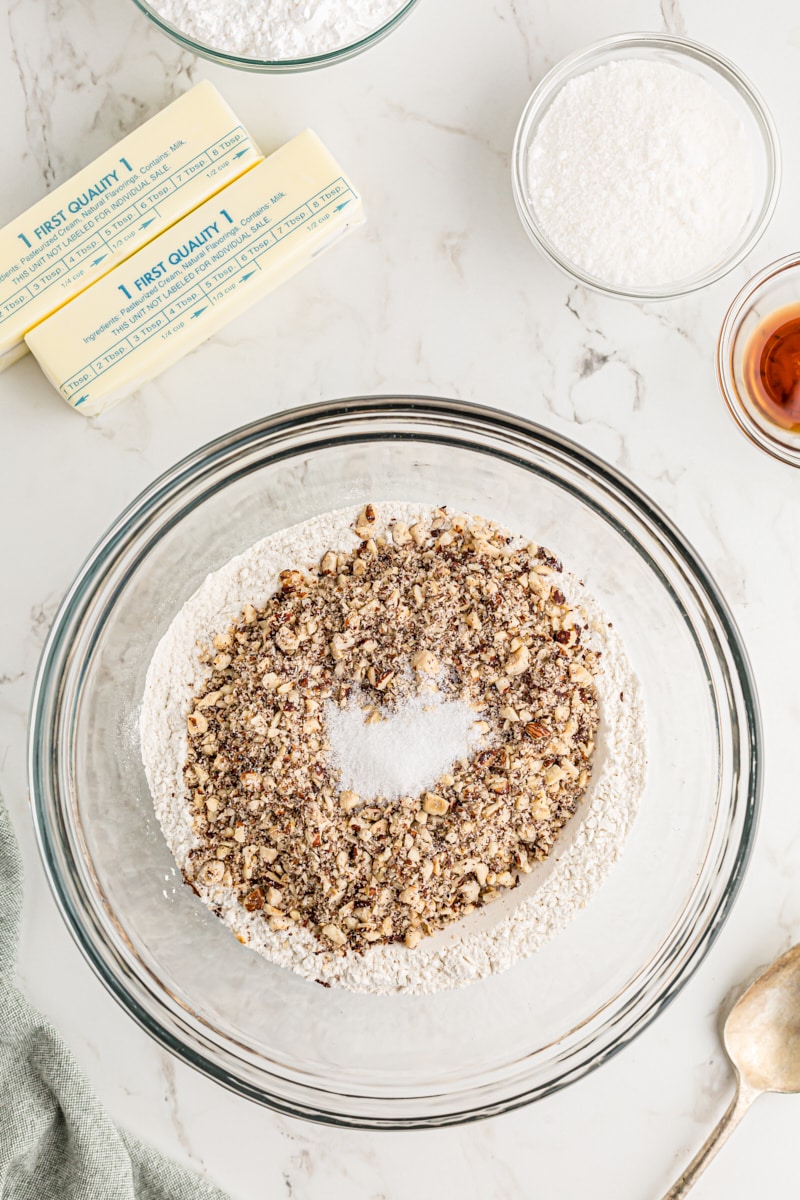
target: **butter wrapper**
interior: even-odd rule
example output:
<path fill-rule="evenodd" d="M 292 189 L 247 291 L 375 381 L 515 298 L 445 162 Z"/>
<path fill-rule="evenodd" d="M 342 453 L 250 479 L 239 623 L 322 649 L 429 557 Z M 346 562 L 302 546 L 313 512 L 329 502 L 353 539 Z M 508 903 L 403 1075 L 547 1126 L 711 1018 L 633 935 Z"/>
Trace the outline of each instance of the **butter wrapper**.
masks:
<path fill-rule="evenodd" d="M 313 131 L 305 131 L 114 270 L 27 335 L 27 343 L 48 378 L 68 404 L 84 415 L 96 416 L 183 356 L 331 247 L 363 219 L 361 198 L 350 181 Z"/>
<path fill-rule="evenodd" d="M 211 83 L 205 82 L 195 86 L 0 231 L 0 371 L 26 353 L 25 334 L 112 269 L 264 158 L 234 113 Z"/>

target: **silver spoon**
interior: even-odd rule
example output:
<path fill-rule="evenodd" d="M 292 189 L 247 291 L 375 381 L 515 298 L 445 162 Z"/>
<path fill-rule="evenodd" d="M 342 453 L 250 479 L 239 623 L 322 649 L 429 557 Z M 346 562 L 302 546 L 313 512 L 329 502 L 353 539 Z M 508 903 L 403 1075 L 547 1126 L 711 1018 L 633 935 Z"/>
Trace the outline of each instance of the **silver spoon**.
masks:
<path fill-rule="evenodd" d="M 789 1093 L 800 1092 L 800 944 L 788 951 L 752 983 L 735 1004 L 724 1025 L 723 1042 L 737 1074 L 737 1088 L 733 1100 L 715 1128 L 687 1168 L 662 1200 L 682 1200 L 757 1097 L 766 1091 Z"/>

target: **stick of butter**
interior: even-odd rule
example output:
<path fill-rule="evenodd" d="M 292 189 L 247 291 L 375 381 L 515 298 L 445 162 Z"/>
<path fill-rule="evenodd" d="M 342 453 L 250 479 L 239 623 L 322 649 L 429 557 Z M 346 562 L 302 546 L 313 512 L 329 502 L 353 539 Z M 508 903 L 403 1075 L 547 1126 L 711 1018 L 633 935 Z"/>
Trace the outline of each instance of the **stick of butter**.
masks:
<path fill-rule="evenodd" d="M 25 336 L 28 344 L 50 382 L 73 408 L 88 416 L 97 415 L 187 353 L 260 298 L 289 278 L 363 220 L 361 198 L 316 135 L 307 129 L 114 270 Z"/>
<path fill-rule="evenodd" d="M 213 84 L 204 82 L 191 89 L 65 183 L 59 186 L 0 232 L 0 371 L 26 353 L 24 334 L 114 267 L 264 158 Z"/>

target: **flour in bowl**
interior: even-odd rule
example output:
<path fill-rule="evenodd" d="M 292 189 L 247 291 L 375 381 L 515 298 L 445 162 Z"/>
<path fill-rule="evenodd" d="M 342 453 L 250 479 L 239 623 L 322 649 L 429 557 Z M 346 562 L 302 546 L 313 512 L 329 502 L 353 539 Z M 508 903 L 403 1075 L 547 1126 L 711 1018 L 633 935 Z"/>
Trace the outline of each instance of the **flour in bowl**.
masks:
<path fill-rule="evenodd" d="M 151 0 L 153 11 L 190 39 L 226 54 L 266 61 L 284 61 L 318 56 L 353 45 L 387 23 L 405 5 L 405 0 Z"/>
<path fill-rule="evenodd" d="M 182 872 L 203 900 L 255 950 L 311 979 L 368 992 L 423 992 L 462 984 L 504 968 L 536 949 L 582 907 L 619 853 L 643 788 L 645 750 L 644 716 L 637 684 L 618 636 L 582 587 L 551 554 L 478 519 L 396 502 L 333 513 L 269 537 L 212 575 L 186 604 L 160 643 L 148 673 L 141 724 L 143 756 L 159 819 Z M 426 713 L 439 744 L 433 755 L 423 733 Z"/>

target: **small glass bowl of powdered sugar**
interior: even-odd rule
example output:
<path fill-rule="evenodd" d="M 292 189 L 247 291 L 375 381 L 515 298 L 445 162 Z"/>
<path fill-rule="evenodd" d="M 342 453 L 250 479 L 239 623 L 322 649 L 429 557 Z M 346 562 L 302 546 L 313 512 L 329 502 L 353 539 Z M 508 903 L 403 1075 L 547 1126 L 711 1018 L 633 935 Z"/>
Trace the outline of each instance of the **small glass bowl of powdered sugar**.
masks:
<path fill-rule="evenodd" d="M 774 211 L 780 184 L 780 155 L 775 125 L 762 99 L 736 66 L 707 47 L 674 36 L 645 33 L 611 37 L 567 58 L 548 73 L 531 96 L 517 129 L 513 155 L 513 189 L 519 215 L 532 241 L 556 265 L 581 284 L 624 299 L 659 300 L 684 294 L 717 280 L 742 260 L 760 238 Z"/>
<path fill-rule="evenodd" d="M 137 7 L 161 30 L 185 49 L 217 63 L 246 70 L 266 72 L 287 72 L 311 70 L 353 57 L 369 48 L 392 32 L 417 4 L 419 0 L 133 0 Z"/>

